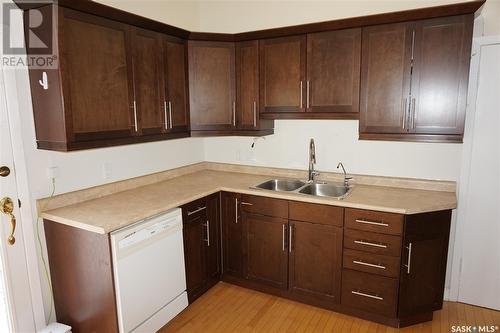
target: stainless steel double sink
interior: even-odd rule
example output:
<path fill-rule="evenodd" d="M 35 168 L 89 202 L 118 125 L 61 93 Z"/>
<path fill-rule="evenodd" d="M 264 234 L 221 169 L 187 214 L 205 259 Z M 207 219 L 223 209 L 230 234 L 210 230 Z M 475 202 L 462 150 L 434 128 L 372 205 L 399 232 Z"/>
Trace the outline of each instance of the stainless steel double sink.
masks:
<path fill-rule="evenodd" d="M 259 184 L 251 188 L 259 189 L 283 192 L 288 192 L 301 194 L 315 196 L 336 198 L 340 200 L 346 197 L 351 192 L 351 187 L 347 187 L 340 183 L 312 182 L 306 182 L 295 179 L 272 179 Z"/>

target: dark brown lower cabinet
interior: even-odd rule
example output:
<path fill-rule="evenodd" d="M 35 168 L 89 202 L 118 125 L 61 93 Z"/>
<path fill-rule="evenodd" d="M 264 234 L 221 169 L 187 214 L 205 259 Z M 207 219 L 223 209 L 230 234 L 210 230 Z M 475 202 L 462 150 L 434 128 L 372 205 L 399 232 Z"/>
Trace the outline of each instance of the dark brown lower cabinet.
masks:
<path fill-rule="evenodd" d="M 403 242 L 403 261 L 401 265 L 398 314 L 402 321 L 409 320 L 416 313 L 431 313 L 442 308 L 446 269 L 446 265 L 451 216 L 451 210 L 406 216 L 405 222 L 405 232 Z"/>
<path fill-rule="evenodd" d="M 288 285 L 287 281 L 288 259 L 288 243 L 287 239 L 288 223 L 286 219 L 249 213 L 244 211 L 242 214 L 242 220 L 244 228 L 245 241 L 245 261 L 244 270 L 246 279 L 282 289 L 286 289 Z"/>
<path fill-rule="evenodd" d="M 221 195 L 221 216 L 223 239 L 223 274 L 239 277 L 243 277 L 243 230 L 241 221 L 240 210 L 241 195 L 236 193 L 222 192 Z"/>
<path fill-rule="evenodd" d="M 222 215 L 227 216 L 222 229 L 233 228 L 230 232 L 225 231 L 224 243 L 224 249 L 232 248 L 238 254 L 236 261 L 232 256 L 230 266 L 237 262 L 237 274 L 226 274 L 231 271 L 226 267 L 223 279 L 231 283 L 333 310 L 395 327 L 403 327 L 432 319 L 433 312 L 442 307 L 451 211 L 443 211 L 406 215 L 273 199 L 259 196 L 243 195 L 238 203 L 234 199 L 238 194 L 225 194 L 226 204 L 222 205 Z M 239 230 L 234 234 L 234 226 L 239 224 Z M 238 223 L 227 223 L 233 221 L 242 221 Z"/>
<path fill-rule="evenodd" d="M 406 215 L 307 203 L 244 194 L 221 192 L 199 199 L 182 206 L 185 261 L 188 298 L 190 303 L 222 279 L 227 282 L 395 327 L 404 327 L 433 319 L 433 311 L 442 309 L 451 214 L 451 210 Z M 50 221 L 44 221 L 56 313 L 59 321 L 72 326 L 74 332 L 118 332 L 109 235 L 102 235 Z"/>
<path fill-rule="evenodd" d="M 290 251 L 289 264 L 289 289 L 291 293 L 300 296 L 332 303 L 340 303 L 341 261 L 342 263 L 342 241 L 343 229 L 339 227 L 295 221 L 290 221 L 289 229 L 290 242 L 289 247 Z"/>
<path fill-rule="evenodd" d="M 221 269 L 220 254 L 219 195 L 215 194 L 186 204 L 182 207 L 183 219 L 184 255 L 185 259 L 186 279 L 188 298 L 190 304 L 220 280 Z"/>

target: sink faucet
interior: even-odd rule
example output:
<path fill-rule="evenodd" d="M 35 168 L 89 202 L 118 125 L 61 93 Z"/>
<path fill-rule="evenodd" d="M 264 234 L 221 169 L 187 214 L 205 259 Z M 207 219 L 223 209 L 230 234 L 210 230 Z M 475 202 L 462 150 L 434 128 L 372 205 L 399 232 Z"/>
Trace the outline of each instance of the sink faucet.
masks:
<path fill-rule="evenodd" d="M 314 170 L 314 166 L 316 163 L 316 156 L 314 139 L 312 138 L 310 139 L 309 150 L 309 162 L 308 179 L 310 182 L 314 182 L 316 176 L 320 173 Z"/>
<path fill-rule="evenodd" d="M 348 177 L 345 169 L 342 162 L 339 162 L 337 166 L 337 169 L 342 168 L 342 169 L 344 176 L 344 185 L 345 187 L 349 187 L 349 180 L 353 178 L 352 177 Z"/>

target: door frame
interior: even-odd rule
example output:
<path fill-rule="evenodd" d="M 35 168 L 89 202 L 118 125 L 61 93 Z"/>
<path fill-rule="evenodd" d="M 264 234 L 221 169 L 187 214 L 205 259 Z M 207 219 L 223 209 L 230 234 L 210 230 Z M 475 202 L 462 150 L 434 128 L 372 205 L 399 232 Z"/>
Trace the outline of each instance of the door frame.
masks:
<path fill-rule="evenodd" d="M 457 194 L 458 202 L 465 202 L 469 186 L 469 180 L 471 163 L 470 158 L 472 151 L 472 132 L 474 128 L 479 79 L 481 51 L 482 47 L 500 44 L 500 36 L 484 36 L 473 38 L 470 74 L 468 93 L 464 136 L 461 168 L 459 182 L 457 188 Z M 457 222 L 452 224 L 452 229 L 455 229 L 455 233 L 453 249 L 451 256 L 451 267 L 448 268 L 450 272 L 449 289 L 445 291 L 445 299 L 452 301 L 459 301 L 459 295 L 461 272 L 463 253 L 463 245 L 467 241 L 465 232 L 467 221 L 464 220 L 465 208 L 458 208 L 454 213 L 455 218 L 451 219 Z"/>
<path fill-rule="evenodd" d="M 4 86 L 0 91 L 0 94 L 4 94 L 5 104 L 9 125 L 13 159 L 15 166 L 15 181 L 17 185 L 17 190 L 18 198 L 22 203 L 19 209 L 18 223 L 22 223 L 22 234 L 18 234 L 17 238 L 23 238 L 29 284 L 31 301 L 34 326 L 37 331 L 46 327 L 45 310 L 41 282 L 41 275 L 39 269 L 39 259 L 36 241 L 35 222 L 38 223 L 38 217 L 36 205 L 29 188 L 26 157 L 23 141 L 22 131 L 18 89 L 29 89 L 29 86 L 23 88 L 21 82 L 29 82 L 27 68 L 4 69 L 0 67 L 0 73 Z M 25 76 L 26 80 L 19 80 L 18 76 Z M 24 34 L 22 25 L 18 32 Z M 31 112 L 31 109 L 24 112 Z"/>

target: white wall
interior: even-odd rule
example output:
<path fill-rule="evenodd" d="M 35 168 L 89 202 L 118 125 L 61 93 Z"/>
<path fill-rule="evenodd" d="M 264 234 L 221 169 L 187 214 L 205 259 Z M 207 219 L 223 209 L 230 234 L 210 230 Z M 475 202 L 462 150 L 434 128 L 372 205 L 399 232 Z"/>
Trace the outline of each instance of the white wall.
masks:
<path fill-rule="evenodd" d="M 374 14 L 447 4 L 459 2 L 455 0 L 329 0 L 295 1 L 279 0 L 263 1 L 241 0 L 227 0 L 223 1 L 199 1 L 199 31 L 222 32 L 232 33 L 309 23 L 351 17 Z"/>
<path fill-rule="evenodd" d="M 93 0 L 100 3 L 101 3 L 129 12 L 149 18 L 191 31 L 197 31 L 199 28 L 199 8 L 198 1 L 184 0 Z"/>
<path fill-rule="evenodd" d="M 210 161 L 290 168 L 307 169 L 308 165 L 308 153 L 309 139 L 314 138 L 316 143 L 317 167 L 319 171 L 334 171 L 338 162 L 342 161 L 349 172 L 359 174 L 451 180 L 456 180 L 459 175 L 459 169 L 462 144 L 441 144 L 371 141 L 358 141 L 358 121 L 352 120 L 280 120 L 275 123 L 275 134 L 262 139 L 258 139 L 253 150 L 251 146 L 253 138 L 240 137 L 234 138 L 205 138 L 205 159 Z"/>

